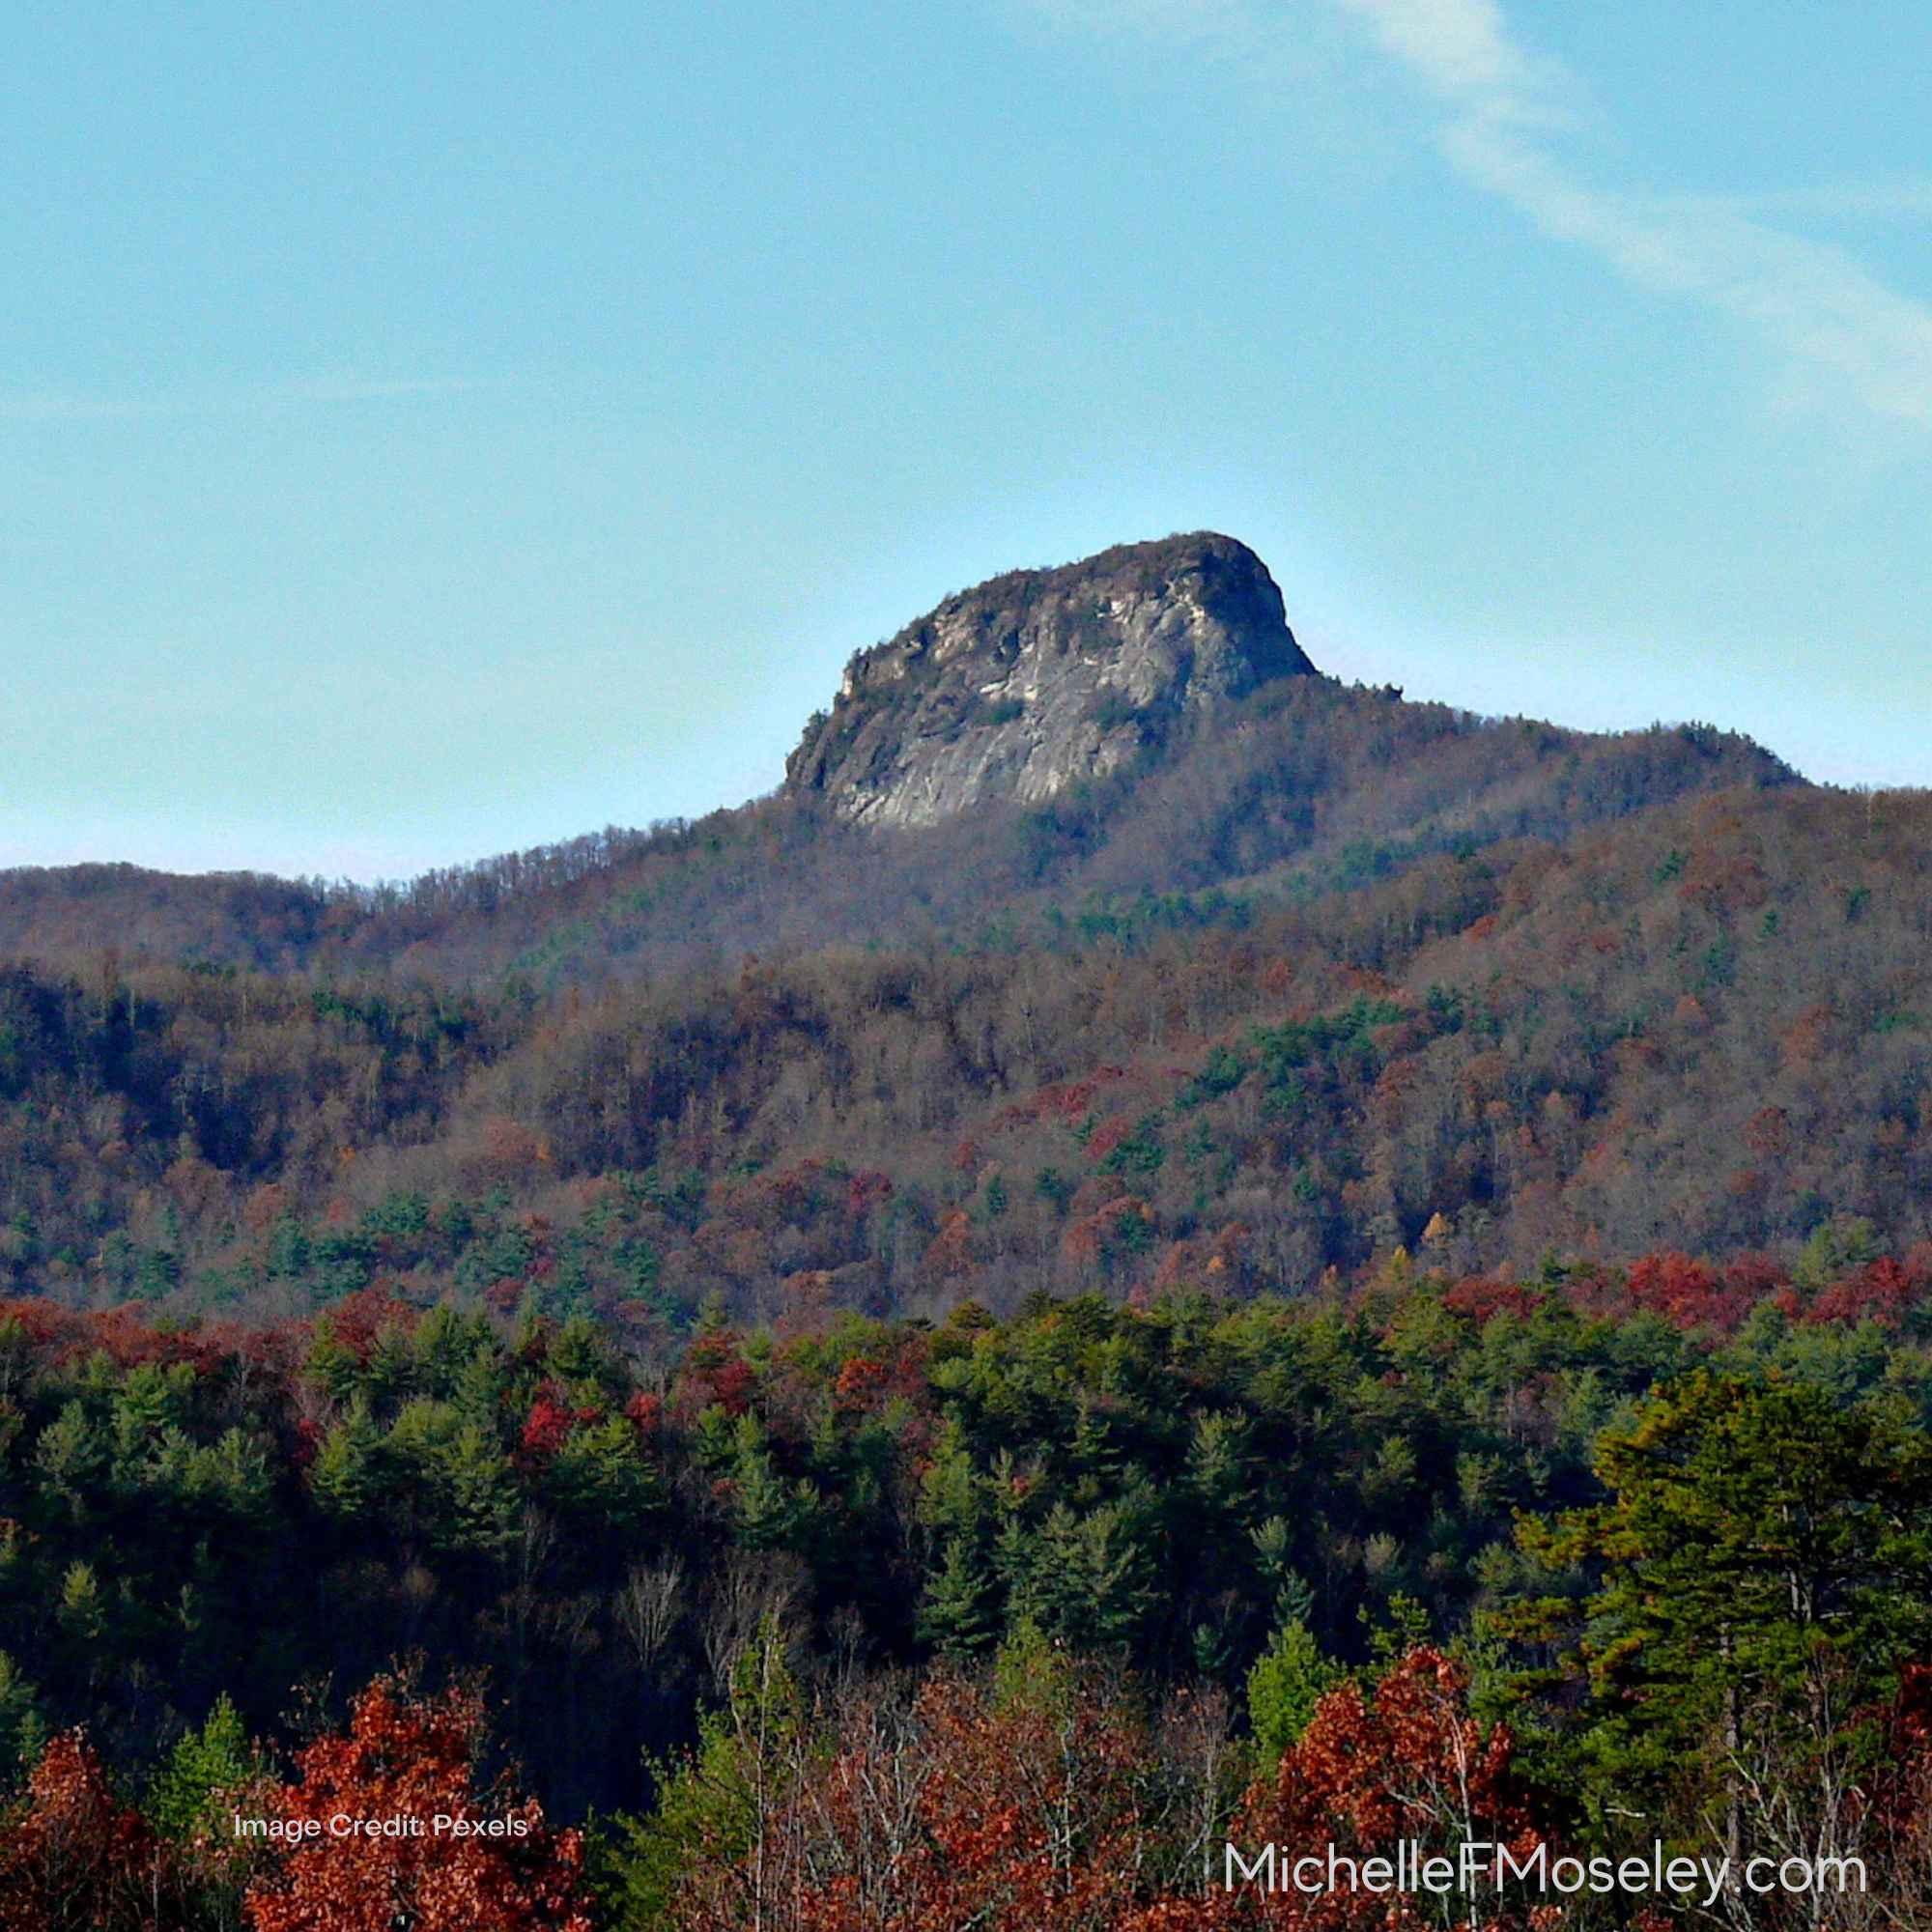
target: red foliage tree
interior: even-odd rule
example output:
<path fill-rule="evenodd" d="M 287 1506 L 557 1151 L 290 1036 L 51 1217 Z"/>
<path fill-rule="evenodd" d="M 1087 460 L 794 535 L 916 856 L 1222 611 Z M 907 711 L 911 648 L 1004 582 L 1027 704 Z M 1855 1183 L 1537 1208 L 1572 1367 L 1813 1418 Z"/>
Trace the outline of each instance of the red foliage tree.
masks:
<path fill-rule="evenodd" d="M 385 1676 L 355 1698 L 347 1734 L 322 1737 L 298 1754 L 298 1780 L 273 1795 L 271 1816 L 317 1823 L 321 1835 L 291 1843 L 274 1877 L 249 1889 L 245 1904 L 254 1932 L 389 1932 L 404 1924 L 417 1932 L 590 1932 L 581 1896 L 582 1847 L 576 1832 L 551 1832 L 537 1804 L 476 1788 L 473 1757 L 483 1716 L 481 1696 L 462 1688 L 433 1697 L 419 1695 L 403 1680 Z M 331 1820 L 374 1825 L 401 1821 L 393 1830 L 331 1831 Z"/>
<path fill-rule="evenodd" d="M 1727 1280 L 1706 1263 L 1677 1252 L 1663 1252 L 1644 1256 L 1632 1266 L 1629 1275 L 1630 1295 L 1639 1308 L 1655 1311 L 1685 1331 L 1708 1326 L 1721 1333 L 1731 1333 L 1749 1312 L 1753 1297 L 1748 1283 Z"/>
<path fill-rule="evenodd" d="M 888 1380 L 888 1371 L 883 1363 L 869 1356 L 856 1355 L 847 1359 L 840 1367 L 834 1389 L 835 1406 L 843 1411 L 861 1411 L 874 1406 Z"/>
<path fill-rule="evenodd" d="M 1482 1326 L 1498 1314 L 1506 1314 L 1527 1321 L 1548 1298 L 1532 1287 L 1492 1277 L 1469 1276 L 1453 1283 L 1443 1293 L 1443 1307 Z"/>
<path fill-rule="evenodd" d="M 521 1449 L 526 1456 L 537 1460 L 548 1460 L 561 1448 L 577 1420 L 573 1411 L 548 1395 L 539 1395 L 526 1416 L 521 1436 Z"/>
<path fill-rule="evenodd" d="M 943 1672 L 930 1679 L 908 1707 L 866 1696 L 845 1705 L 830 1753 L 804 1751 L 778 1771 L 756 1854 L 697 1860 L 672 1921 L 677 1932 L 738 1932 L 753 1922 L 782 1932 L 1111 1932 L 1126 1923 L 1151 1853 L 1151 1821 L 1145 1814 L 1148 1739 L 1093 1688 L 1036 1681 L 1027 1696 L 1001 1698 L 982 1684 Z"/>
<path fill-rule="evenodd" d="M 1907 1268 L 1888 1256 L 1862 1265 L 1855 1273 L 1829 1286 L 1818 1294 L 1803 1318 L 1813 1323 L 1839 1322 L 1856 1323 L 1869 1318 L 1888 1330 L 1896 1330 L 1918 1301 L 1920 1286 Z"/>
<path fill-rule="evenodd" d="M 108 1786 L 99 1762 L 81 1731 L 58 1734 L 47 1745 L 30 1780 L 23 1808 L 0 1823 L 0 1932 L 147 1932 L 172 1914 L 174 1883 L 163 1850 L 136 1812 L 120 1803 Z"/>
<path fill-rule="evenodd" d="M 1547 1839 L 1512 1769 L 1515 1743 L 1505 1725 L 1485 1732 L 1467 1712 L 1465 1674 L 1437 1651 L 1417 1647 L 1384 1676 L 1370 1698 L 1351 1679 L 1323 1696 L 1301 1738 L 1284 1753 L 1275 1779 L 1252 1792 L 1237 1838 L 1360 1860 L 1393 1857 L 1399 1844 L 1418 1840 L 1427 1856 L 1456 1858 L 1458 1845 L 1472 1840 L 1507 1843 L 1519 1864 Z M 1307 1895 L 1292 1889 L 1277 1893 L 1242 1892 L 1249 1922 L 1286 1932 L 1338 1932 L 1373 1927 L 1388 1932 L 1440 1924 L 1442 1899 L 1425 1892 L 1403 1894 L 1343 1889 Z M 1492 1932 L 1560 1925 L 1562 1911 L 1523 1897 L 1484 1895 L 1477 1917 Z"/>
<path fill-rule="evenodd" d="M 691 1344 L 676 1383 L 676 1407 L 691 1416 L 713 1405 L 722 1406 L 732 1417 L 746 1413 L 756 1387 L 756 1374 L 742 1355 L 737 1336 L 727 1330 L 697 1334 Z"/>
<path fill-rule="evenodd" d="M 923 1272 L 934 1281 L 953 1279 L 970 1273 L 973 1263 L 970 1220 L 962 1209 L 951 1209 L 943 1216 L 937 1233 L 927 1248 L 922 1262 Z"/>

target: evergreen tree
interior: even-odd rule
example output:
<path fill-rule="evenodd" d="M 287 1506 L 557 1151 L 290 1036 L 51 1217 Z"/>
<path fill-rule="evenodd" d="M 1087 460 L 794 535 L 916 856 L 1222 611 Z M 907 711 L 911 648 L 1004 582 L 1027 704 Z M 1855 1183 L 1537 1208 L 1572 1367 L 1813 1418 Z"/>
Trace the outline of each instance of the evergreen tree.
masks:
<path fill-rule="evenodd" d="M 37 1763 L 47 1741 L 48 1728 L 41 1711 L 37 1693 L 9 1654 L 0 1651 L 0 1804 L 4 1804 Z"/>
<path fill-rule="evenodd" d="M 1304 1624 L 1292 1619 L 1279 1626 L 1268 1646 L 1253 1665 L 1246 1680 L 1247 1708 L 1256 1742 L 1263 1754 L 1264 1766 L 1273 1764 L 1300 1738 L 1321 1698 L 1346 1674 L 1324 1655 Z"/>
<path fill-rule="evenodd" d="M 936 1570 L 929 1571 L 918 1615 L 918 1634 L 944 1656 L 960 1659 L 984 1651 L 997 1632 L 998 1583 L 982 1552 L 970 1535 L 962 1533 L 947 1538 L 944 1556 Z"/>
<path fill-rule="evenodd" d="M 262 1774 L 263 1765 L 229 1696 L 220 1695 L 200 1729 L 185 1732 L 151 1783 L 145 1811 L 161 1835 L 185 1842 L 199 1831 L 214 1829 L 223 1801 Z"/>
<path fill-rule="evenodd" d="M 1843 1404 L 1816 1387 L 1701 1371 L 1649 1403 L 1632 1425 L 1603 1437 L 1596 1463 L 1612 1500 L 1567 1517 L 1553 1529 L 1524 1528 L 1533 1554 L 1600 1571 L 1603 1583 L 1583 1606 L 1575 1653 L 1593 1684 L 1599 1716 L 1587 1745 L 1599 1777 L 1629 1791 L 1665 1794 L 1682 1784 L 1686 1764 L 1702 1764 L 1725 1791 L 1729 1837 L 1738 1839 L 1747 1754 L 1777 1757 L 1790 1776 L 1878 1746 L 1870 1714 L 1894 1692 L 1903 1664 L 1932 1650 L 1932 1458 L 1924 1432 L 1887 1398 Z M 1541 1614 L 1557 1627 L 1576 1614 L 1567 1605 L 1544 1604 Z M 1515 1620 L 1519 1634 L 1537 1627 L 1534 1610 Z"/>
<path fill-rule="evenodd" d="M 360 1519 L 372 1509 L 384 1485 L 380 1462 L 383 1435 L 371 1417 L 365 1402 L 358 1398 L 326 1434 L 309 1472 L 310 1487 L 321 1506 L 330 1514 L 349 1520 Z"/>

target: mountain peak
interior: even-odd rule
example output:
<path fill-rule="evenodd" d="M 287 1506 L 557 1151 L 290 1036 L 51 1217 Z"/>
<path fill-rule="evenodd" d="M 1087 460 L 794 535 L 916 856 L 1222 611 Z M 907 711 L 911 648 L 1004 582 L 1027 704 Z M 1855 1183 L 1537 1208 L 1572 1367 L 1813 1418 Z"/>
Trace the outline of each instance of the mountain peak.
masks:
<path fill-rule="evenodd" d="M 880 825 L 932 824 L 992 800 L 1039 805 L 1080 780 L 1105 777 L 1151 746 L 1207 720 L 1264 682 L 1316 672 L 1287 625 L 1281 593 L 1259 556 L 1233 537 L 1201 532 L 1120 547 L 1059 568 L 1013 571 L 951 597 L 889 640 L 852 659 L 831 711 L 814 717 L 786 766 L 786 791 L 824 794 L 843 817 Z"/>

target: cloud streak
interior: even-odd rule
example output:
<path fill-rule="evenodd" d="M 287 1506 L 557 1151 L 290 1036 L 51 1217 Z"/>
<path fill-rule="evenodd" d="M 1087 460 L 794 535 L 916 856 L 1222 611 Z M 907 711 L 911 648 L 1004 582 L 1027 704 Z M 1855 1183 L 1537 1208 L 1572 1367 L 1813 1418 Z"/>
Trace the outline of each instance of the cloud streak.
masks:
<path fill-rule="evenodd" d="M 1787 372 L 1786 392 L 1827 407 L 1845 403 L 1918 429 L 1932 428 L 1932 308 L 1884 284 L 1845 249 L 1781 226 L 1772 215 L 1868 212 L 1912 215 L 1932 205 L 1923 183 L 1863 192 L 1840 186 L 1756 200 L 1640 193 L 1597 185 L 1564 160 L 1561 135 L 1574 122 L 1575 82 L 1558 65 L 1537 59 L 1516 39 L 1498 0 L 1327 0 L 1435 101 L 1439 117 L 1434 140 L 1447 164 L 1468 183 L 1510 206 L 1548 238 L 1587 250 L 1634 286 L 1694 301 L 1729 319 L 1773 352 Z M 1270 6 L 1266 0 L 1219 0 L 1207 10 L 1163 0 L 1034 0 L 1035 9 L 1063 25 L 1172 35 L 1185 21 L 1196 36 L 1205 17 L 1219 33 L 1251 42 L 1289 32 L 1304 7 Z"/>
<path fill-rule="evenodd" d="M 289 409 L 330 408 L 364 404 L 434 402 L 459 397 L 490 385 L 468 379 L 374 379 L 346 375 L 293 379 L 214 391 L 187 392 L 158 391 L 138 395 L 43 389 L 0 389 L 0 421 L 23 425 L 100 423 L 254 413 Z"/>

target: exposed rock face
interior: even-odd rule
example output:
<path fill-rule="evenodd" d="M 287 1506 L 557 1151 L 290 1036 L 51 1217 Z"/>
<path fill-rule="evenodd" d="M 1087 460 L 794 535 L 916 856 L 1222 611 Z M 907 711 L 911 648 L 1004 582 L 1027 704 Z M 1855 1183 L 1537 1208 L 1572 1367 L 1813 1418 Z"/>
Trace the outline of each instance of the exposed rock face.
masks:
<path fill-rule="evenodd" d="M 1037 805 L 1080 780 L 1103 777 L 1177 732 L 1192 730 L 1264 681 L 1315 671 L 1287 626 L 1281 593 L 1257 555 L 1230 537 L 1199 533 L 1118 548 L 1060 569 L 1012 572 L 951 598 L 887 642 L 853 658 L 831 713 L 815 716 L 786 765 L 786 789 L 823 792 L 842 815 L 876 825 L 930 824 L 994 799 Z"/>

